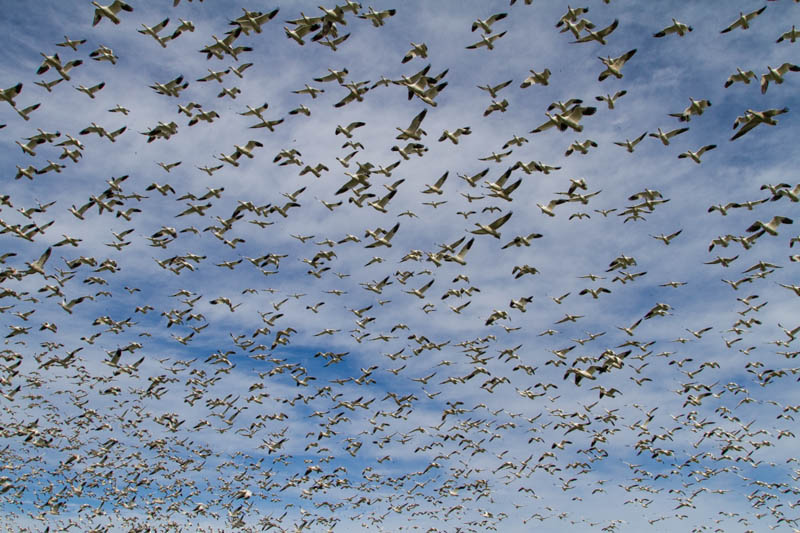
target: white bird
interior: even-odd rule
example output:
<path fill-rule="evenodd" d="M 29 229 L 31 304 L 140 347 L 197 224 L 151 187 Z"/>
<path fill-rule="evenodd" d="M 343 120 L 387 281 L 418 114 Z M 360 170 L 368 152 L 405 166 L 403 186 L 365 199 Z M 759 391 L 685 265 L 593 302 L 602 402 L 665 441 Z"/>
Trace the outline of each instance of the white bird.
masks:
<path fill-rule="evenodd" d="M 788 106 L 781 109 L 769 109 L 762 111 L 755 111 L 751 109 L 746 110 L 745 115 L 738 117 L 734 123 L 733 128 L 736 129 L 742 123 L 742 128 L 730 138 L 731 141 L 735 140 L 748 132 L 760 124 L 766 124 L 772 126 L 777 125 L 777 121 L 773 117 L 788 112 Z"/>
<path fill-rule="evenodd" d="M 526 88 L 534 84 L 540 84 L 545 86 L 549 85 L 549 77 L 551 72 L 547 67 L 543 71 L 538 73 L 533 70 L 530 70 L 531 74 L 521 83 L 520 88 Z"/>
<path fill-rule="evenodd" d="M 473 44 L 466 47 L 466 49 L 476 49 L 485 45 L 489 51 L 494 49 L 494 42 L 498 39 L 504 36 L 508 32 L 504 31 L 502 33 L 490 35 L 482 34 L 479 42 Z"/>
<path fill-rule="evenodd" d="M 690 105 L 680 113 L 672 113 L 668 116 L 676 117 L 682 122 L 688 122 L 693 114 L 696 115 L 702 115 L 706 108 L 710 107 L 712 104 L 708 99 L 696 100 L 690 97 Z"/>
<path fill-rule="evenodd" d="M 472 24 L 471 31 L 473 32 L 479 28 L 486 34 L 491 33 L 491 27 L 494 23 L 507 17 L 507 13 L 497 13 L 492 15 L 486 19 L 478 19 Z"/>
<path fill-rule="evenodd" d="M 666 27 L 652 36 L 659 38 L 663 37 L 669 34 L 676 33 L 678 36 L 682 37 L 688 32 L 694 31 L 692 27 L 680 22 L 673 18 L 673 24 Z"/>
<path fill-rule="evenodd" d="M 633 153 L 635 146 L 644 139 L 648 132 L 645 132 L 632 141 L 627 139 L 623 142 L 614 142 L 614 144 L 622 147 L 626 148 L 629 153 Z"/>
<path fill-rule="evenodd" d="M 675 129 L 667 132 L 663 132 L 659 127 L 657 133 L 650 133 L 649 136 L 660 140 L 665 146 L 669 145 L 669 139 L 675 136 L 685 132 L 689 130 L 688 126 L 683 128 Z"/>
<path fill-rule="evenodd" d="M 622 78 L 621 69 L 628 60 L 636 53 L 637 49 L 632 49 L 622 55 L 615 58 L 607 57 L 606 58 L 598 57 L 607 68 L 599 75 L 598 80 L 603 81 L 609 76 L 613 75 L 617 78 Z"/>
<path fill-rule="evenodd" d="M 484 234 L 491 235 L 498 239 L 502 236 L 497 230 L 505 224 L 509 220 L 512 215 L 511 211 L 487 225 L 476 223 L 475 224 L 479 228 L 476 230 L 472 230 L 471 233 L 480 235 Z"/>
<path fill-rule="evenodd" d="M 724 85 L 725 89 L 726 88 L 730 87 L 733 83 L 738 82 L 742 82 L 749 85 L 751 79 L 758 79 L 756 74 L 751 70 L 747 71 L 743 71 L 742 69 L 737 67 L 737 72 L 729 76 Z"/>
<path fill-rule="evenodd" d="M 103 17 L 107 18 L 115 24 L 120 24 L 120 21 L 117 15 L 120 11 L 133 12 L 133 8 L 129 5 L 121 0 L 115 0 L 112 4 L 105 6 L 100 5 L 95 1 L 90 2 L 95 6 L 93 24 L 91 25 L 96 26 L 101 21 Z"/>
<path fill-rule="evenodd" d="M 778 84 L 783 84 L 783 76 L 788 72 L 800 72 L 800 66 L 785 62 L 777 68 L 772 68 L 771 66 L 767 66 L 768 71 L 761 76 L 761 90 L 762 94 L 766 93 L 770 80 Z"/>
<path fill-rule="evenodd" d="M 695 163 L 700 164 L 701 161 L 700 158 L 705 152 L 716 148 L 716 145 L 712 144 L 713 145 L 706 145 L 702 147 L 698 150 L 694 152 L 689 150 L 678 155 L 678 158 L 691 158 Z"/>
<path fill-rule="evenodd" d="M 95 94 L 101 90 L 105 87 L 105 81 L 95 85 L 87 88 L 83 85 L 79 85 L 78 87 L 75 87 L 75 89 L 86 94 L 93 99 L 95 98 Z"/>
<path fill-rule="evenodd" d="M 795 43 L 798 38 L 800 38 L 800 32 L 797 31 L 794 24 L 791 29 L 780 36 L 776 41 L 776 44 L 788 39 L 791 43 Z"/>
<path fill-rule="evenodd" d="M 740 27 L 744 30 L 748 29 L 751 21 L 765 10 L 767 6 L 766 5 L 754 11 L 747 14 L 740 12 L 740 16 L 732 23 L 727 27 L 723 29 L 720 33 L 725 33 L 729 32 L 738 27 Z"/>
<path fill-rule="evenodd" d="M 626 90 L 620 90 L 613 95 L 597 96 L 594 98 L 598 101 L 604 101 L 608 104 L 608 109 L 614 109 L 616 100 L 628 93 Z"/>

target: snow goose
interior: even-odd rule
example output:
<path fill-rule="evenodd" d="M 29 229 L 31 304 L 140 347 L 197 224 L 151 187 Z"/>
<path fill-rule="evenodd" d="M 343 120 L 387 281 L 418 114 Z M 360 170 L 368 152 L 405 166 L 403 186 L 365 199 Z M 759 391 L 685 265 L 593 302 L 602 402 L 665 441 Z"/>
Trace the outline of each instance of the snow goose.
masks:
<path fill-rule="evenodd" d="M 493 86 L 488 84 L 484 86 L 476 86 L 480 89 L 488 92 L 492 98 L 496 98 L 499 91 L 508 86 L 513 82 L 513 80 L 509 80 Z"/>
<path fill-rule="evenodd" d="M 166 41 L 170 39 L 169 35 L 166 39 L 159 36 L 159 32 L 167 26 L 169 22 L 169 18 L 166 18 L 160 22 L 152 27 L 148 26 L 143 23 L 141 24 L 144 29 L 137 30 L 140 34 L 152 36 L 163 48 L 166 48 Z"/>
<path fill-rule="evenodd" d="M 507 13 L 497 13 L 492 15 L 486 19 L 478 19 L 472 24 L 471 31 L 473 32 L 479 28 L 480 28 L 482 32 L 487 34 L 491 33 L 491 27 L 494 23 L 507 17 Z"/>
<path fill-rule="evenodd" d="M 738 82 L 742 82 L 749 85 L 751 79 L 758 79 L 756 74 L 751 70 L 747 71 L 743 71 L 742 69 L 737 67 L 737 72 L 729 77 L 726 81 L 724 85 L 725 89 L 726 88 L 730 87 L 733 83 Z"/>
<path fill-rule="evenodd" d="M 449 139 L 452 143 L 457 145 L 459 141 L 459 137 L 462 135 L 467 135 L 471 134 L 471 130 L 469 126 L 464 127 L 457 128 L 453 133 L 445 129 L 442 134 L 437 141 L 441 142 L 447 139 Z"/>
<path fill-rule="evenodd" d="M 635 146 L 644 139 L 648 132 L 645 132 L 635 139 L 631 141 L 631 140 L 627 139 L 623 142 L 614 142 L 614 144 L 622 147 L 627 149 L 628 153 L 633 153 Z"/>
<path fill-rule="evenodd" d="M 426 44 L 424 43 L 419 44 L 411 42 L 412 47 L 404 56 L 401 62 L 404 64 L 410 61 L 416 57 L 427 58 L 428 49 Z"/>
<path fill-rule="evenodd" d="M 789 72 L 800 72 L 800 66 L 792 64 L 787 62 L 778 67 L 777 69 L 767 65 L 768 72 L 761 76 L 761 90 L 762 94 L 766 93 L 770 80 L 778 84 L 783 84 L 783 75 Z"/>
<path fill-rule="evenodd" d="M 584 155 L 587 155 L 589 147 L 597 147 L 598 145 L 596 142 L 590 139 L 586 139 L 585 141 L 581 142 L 576 141 L 572 143 L 569 147 L 565 152 L 564 156 L 569 156 L 576 151 Z"/>
<path fill-rule="evenodd" d="M 615 101 L 619 98 L 627 94 L 627 90 L 621 90 L 616 92 L 613 96 L 608 94 L 604 96 L 596 96 L 595 99 L 602 102 L 603 101 L 607 103 L 609 110 L 614 109 L 615 105 Z"/>
<path fill-rule="evenodd" d="M 712 105 L 708 99 L 696 100 L 690 97 L 690 105 L 680 113 L 672 113 L 668 116 L 676 117 L 682 122 L 686 122 L 690 121 L 691 115 L 702 115 L 706 108 Z"/>
<path fill-rule="evenodd" d="M 620 56 L 612 59 L 609 55 L 607 58 L 598 57 L 607 68 L 599 75 L 598 80 L 601 81 L 605 80 L 607 77 L 612 75 L 619 79 L 623 77 L 622 73 L 620 71 L 624 64 L 636 53 L 637 49 L 633 49 Z"/>
<path fill-rule="evenodd" d="M 390 9 L 378 12 L 377 12 L 370 6 L 367 13 L 358 15 L 359 18 L 369 20 L 372 22 L 373 26 L 377 27 L 381 26 L 385 24 L 384 20 L 387 18 L 395 15 L 396 11 L 395 9 Z"/>
<path fill-rule="evenodd" d="M 472 230 L 471 233 L 480 235 L 484 234 L 491 235 L 496 238 L 499 239 L 501 235 L 497 230 L 505 224 L 509 220 L 512 215 L 511 211 L 487 225 L 476 223 L 475 224 L 479 228 L 476 230 Z"/>
<path fill-rule="evenodd" d="M 87 88 L 83 85 L 80 85 L 74 88 L 80 92 L 87 94 L 90 98 L 95 99 L 95 94 L 101 90 L 105 87 L 105 82 L 100 83 L 95 85 Z"/>
<path fill-rule="evenodd" d="M 466 47 L 466 49 L 476 49 L 485 45 L 489 51 L 494 49 L 494 42 L 498 39 L 504 36 L 508 32 L 504 31 L 498 34 L 489 35 L 483 34 L 481 36 L 481 41 L 473 44 Z"/>
<path fill-rule="evenodd" d="M 133 8 L 121 0 L 115 0 L 112 4 L 105 6 L 100 5 L 95 1 L 90 2 L 95 6 L 93 25 L 94 27 L 101 21 L 103 17 L 107 18 L 115 24 L 120 24 L 120 20 L 117 15 L 120 11 L 133 12 Z"/>
<path fill-rule="evenodd" d="M 732 23 L 727 27 L 723 29 L 720 33 L 727 33 L 740 26 L 744 30 L 749 29 L 749 24 L 753 19 L 759 15 L 765 10 L 767 6 L 764 6 L 759 9 L 754 11 L 747 14 L 740 12 L 740 16 Z"/>
<path fill-rule="evenodd" d="M 657 133 L 650 133 L 649 136 L 660 140 L 664 146 L 669 146 L 669 139 L 675 136 L 685 132 L 689 130 L 688 126 L 683 128 L 675 129 L 667 132 L 663 132 L 659 127 Z"/>
<path fill-rule="evenodd" d="M 673 24 L 669 26 L 654 34 L 653 37 L 658 38 L 664 37 L 669 34 L 675 33 L 679 36 L 682 37 L 688 32 L 694 31 L 692 27 L 680 22 L 673 18 L 672 20 Z"/>
<path fill-rule="evenodd" d="M 549 85 L 549 77 L 551 73 L 550 69 L 545 68 L 542 72 L 538 73 L 533 70 L 530 70 L 531 74 L 521 83 L 520 88 L 526 88 L 534 84 Z"/>
<path fill-rule="evenodd" d="M 18 83 L 12 87 L 5 89 L 0 90 L 0 100 L 4 100 L 10 104 L 11 104 L 11 107 L 17 107 L 17 105 L 14 101 L 18 94 L 22 92 L 22 83 Z"/>
<path fill-rule="evenodd" d="M 788 112 L 788 106 L 781 109 L 768 109 L 760 112 L 750 109 L 746 110 L 745 115 L 738 117 L 734 123 L 734 129 L 743 124 L 737 133 L 733 135 L 730 139 L 732 141 L 742 136 L 760 124 L 766 124 L 772 126 L 777 125 L 777 121 L 773 117 Z"/>
<path fill-rule="evenodd" d="M 768 222 L 757 221 L 747 228 L 746 232 L 755 232 L 761 230 L 765 231 L 771 235 L 776 236 L 778 235 L 777 230 L 778 226 L 782 224 L 793 224 L 793 220 L 787 217 L 781 216 L 775 216 Z"/>
<path fill-rule="evenodd" d="M 607 37 L 617 28 L 619 23 L 618 19 L 615 19 L 609 26 L 595 32 L 586 27 L 587 35 L 584 36 L 572 42 L 573 44 L 578 43 L 584 43 L 593 41 L 597 41 L 602 45 L 606 45 L 607 43 L 605 39 Z"/>
<path fill-rule="evenodd" d="M 64 47 L 68 47 L 74 50 L 72 51 L 77 51 L 78 46 L 87 43 L 86 39 L 74 40 L 69 39 L 65 34 L 64 41 L 55 45 L 57 46 Z"/>
<path fill-rule="evenodd" d="M 678 155 L 678 159 L 684 158 L 688 158 L 692 159 L 695 163 L 700 164 L 701 161 L 700 158 L 705 152 L 716 148 L 716 145 L 713 144 L 709 145 L 705 145 L 695 152 L 688 150 Z"/>
<path fill-rule="evenodd" d="M 792 29 L 782 34 L 776 41 L 776 44 L 788 39 L 791 43 L 795 43 L 800 36 L 800 32 L 796 30 L 793 24 Z"/>

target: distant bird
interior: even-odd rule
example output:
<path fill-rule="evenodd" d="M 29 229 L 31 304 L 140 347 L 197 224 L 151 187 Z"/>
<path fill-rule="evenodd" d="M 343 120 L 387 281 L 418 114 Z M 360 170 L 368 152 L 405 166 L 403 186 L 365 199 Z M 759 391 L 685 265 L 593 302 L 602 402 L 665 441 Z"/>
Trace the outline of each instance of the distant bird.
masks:
<path fill-rule="evenodd" d="M 133 12 L 133 8 L 129 5 L 121 0 L 114 0 L 114 2 L 106 6 L 102 6 L 95 1 L 90 2 L 95 6 L 94 17 L 92 25 L 95 26 L 105 17 L 115 24 L 120 24 L 120 21 L 117 15 L 120 11 Z"/>
<path fill-rule="evenodd" d="M 771 66 L 767 66 L 767 72 L 761 76 L 761 90 L 762 94 L 765 94 L 768 88 L 769 82 L 772 81 L 777 84 L 783 84 L 783 76 L 788 72 L 800 72 L 800 66 L 792 64 L 787 62 L 782 64 L 777 68 L 772 68 Z"/>
<path fill-rule="evenodd" d="M 732 23 L 721 31 L 722 34 L 727 33 L 740 26 L 744 30 L 749 29 L 749 25 L 752 20 L 759 15 L 765 10 L 767 6 L 764 6 L 754 11 L 747 14 L 740 12 L 740 16 Z"/>
<path fill-rule="evenodd" d="M 669 34 L 676 33 L 678 36 L 682 37 L 688 32 L 694 31 L 692 27 L 685 24 L 679 22 L 673 18 L 673 24 L 669 26 L 654 34 L 653 37 L 660 38 L 665 36 Z"/>
<path fill-rule="evenodd" d="M 609 56 L 606 58 L 598 57 L 607 68 L 599 75 L 598 80 L 601 81 L 605 80 L 609 76 L 613 76 L 617 78 L 622 78 L 621 69 L 628 60 L 636 53 L 637 49 L 632 49 L 624 54 L 613 59 Z"/>
<path fill-rule="evenodd" d="M 660 140 L 665 146 L 669 145 L 669 139 L 675 136 L 685 132 L 689 130 L 689 128 L 685 127 L 683 128 L 675 129 L 667 132 L 663 132 L 659 127 L 656 133 L 650 133 L 649 136 Z"/>
<path fill-rule="evenodd" d="M 737 67 L 737 72 L 728 77 L 724 85 L 725 89 L 726 88 L 730 87 L 733 83 L 738 82 L 749 84 L 751 79 L 758 79 L 756 74 L 751 70 L 747 71 L 743 71 Z"/>
<path fill-rule="evenodd" d="M 701 160 L 700 159 L 705 152 L 716 148 L 716 145 L 706 145 L 695 151 L 688 150 L 678 155 L 678 158 L 688 158 L 692 159 L 695 163 L 700 164 Z"/>

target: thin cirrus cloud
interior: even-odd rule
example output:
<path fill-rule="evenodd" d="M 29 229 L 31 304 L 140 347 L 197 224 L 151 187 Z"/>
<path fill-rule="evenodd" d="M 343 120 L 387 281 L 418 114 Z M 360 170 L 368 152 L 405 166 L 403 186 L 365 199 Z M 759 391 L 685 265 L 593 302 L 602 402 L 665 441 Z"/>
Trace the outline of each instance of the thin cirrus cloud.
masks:
<path fill-rule="evenodd" d="M 793 221 L 798 193 L 791 161 L 798 79 L 790 35 L 793 2 L 716 6 L 592 2 L 572 18 L 556 3 L 415 2 L 323 8 L 307 1 L 254 9 L 187 1 L 156 5 L 114 2 L 119 25 L 104 17 L 94 26 L 95 5 L 9 8 L 1 25 L 16 47 L 2 50 L 3 198 L 2 427 L 8 466 L 0 491 L 9 523 L 30 527 L 157 527 L 400 530 L 404 528 L 527 531 L 534 524 L 556 530 L 564 523 L 621 531 L 741 523 L 752 530 L 794 522 L 796 462 L 793 431 L 797 283 Z M 323 17 L 298 42 L 286 36 L 305 18 Z M 112 140 L 84 130 L 94 125 L 119 134 Z M 168 18 L 159 41 L 144 31 Z M 94 60 L 106 46 L 117 63 Z M 698 162 L 678 155 L 706 147 Z M 56 66 L 76 62 L 61 82 Z M 727 85 L 738 69 L 755 74 Z M 158 93 L 158 83 L 177 90 L 177 97 Z M 656 134 L 680 129 L 664 145 Z M 601 75 L 610 63 L 623 76 Z"/>

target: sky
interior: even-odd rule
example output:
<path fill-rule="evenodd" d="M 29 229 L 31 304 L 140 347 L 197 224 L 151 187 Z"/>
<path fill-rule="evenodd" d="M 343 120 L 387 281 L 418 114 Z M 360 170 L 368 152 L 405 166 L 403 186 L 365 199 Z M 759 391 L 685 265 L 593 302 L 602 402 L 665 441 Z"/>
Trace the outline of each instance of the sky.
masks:
<path fill-rule="evenodd" d="M 7 5 L 0 25 L 11 46 L 1 47 L 0 168 L 3 173 L 0 398 L 3 528 L 129 531 L 142 524 L 179 530 L 392 531 L 545 531 L 788 530 L 798 527 L 796 446 L 798 301 L 797 154 L 798 45 L 787 37 L 800 12 L 793 1 L 703 3 L 588 0 L 570 23 L 566 3 L 536 1 L 382 2 L 320 7 L 317 3 L 136 2 L 95 24 L 95 4 L 73 1 Z M 298 42 L 287 35 L 306 18 L 325 17 Z M 144 31 L 168 19 L 156 38 Z M 603 75 L 607 61 L 622 75 Z M 655 136 L 675 130 L 666 145 Z"/>

